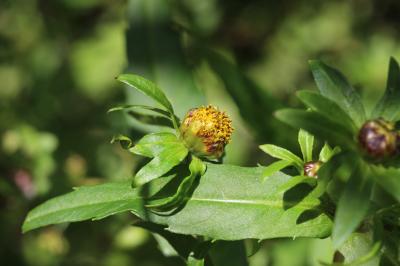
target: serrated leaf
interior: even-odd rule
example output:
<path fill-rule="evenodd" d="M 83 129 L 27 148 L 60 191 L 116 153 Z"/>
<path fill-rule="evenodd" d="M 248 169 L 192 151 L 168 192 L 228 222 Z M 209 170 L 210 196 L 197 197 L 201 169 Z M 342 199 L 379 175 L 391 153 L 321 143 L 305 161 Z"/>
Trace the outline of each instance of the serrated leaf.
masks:
<path fill-rule="evenodd" d="M 139 170 L 136 174 L 134 178 L 134 186 L 140 186 L 162 176 L 183 161 L 186 157 L 188 153 L 188 149 L 184 145 L 182 142 L 178 142 L 174 145 L 163 146 L 161 151 L 148 163 Z"/>
<path fill-rule="evenodd" d="M 107 183 L 99 185 L 79 187 L 72 192 L 51 199 L 40 205 L 29 212 L 23 224 L 22 228 L 23 232 L 27 232 L 36 228 L 52 224 L 81 221 L 91 219 L 101 219 L 111 215 L 123 212 L 130 211 L 143 214 L 144 212 L 143 201 L 138 189 L 132 189 L 129 181 L 124 182 Z M 175 176 L 171 175 L 157 180 L 153 183 L 152 189 L 147 192 L 150 197 L 157 192 Z"/>
<path fill-rule="evenodd" d="M 113 183 L 80 188 L 75 191 L 48 201 L 37 207 L 29 213 L 23 226 L 24 232 L 43 226 L 56 223 L 79 221 L 94 218 L 102 218 L 120 212 L 129 210 L 145 220 L 167 225 L 169 231 L 182 234 L 199 235 L 213 239 L 236 240 L 251 238 L 262 239 L 281 237 L 325 237 L 329 235 L 332 223 L 329 217 L 322 212 L 317 216 L 298 224 L 297 219 L 305 210 L 318 208 L 319 200 L 311 196 L 307 196 L 287 210 L 283 208 L 285 202 L 282 194 L 275 193 L 278 188 L 292 177 L 279 172 L 262 182 L 263 167 L 248 168 L 226 165 L 207 164 L 207 170 L 200 180 L 193 194 L 182 209 L 170 216 L 161 216 L 143 209 L 144 201 L 141 197 L 139 188 L 132 189 L 129 183 Z M 164 177 L 155 180 L 150 183 L 152 189 L 150 195 L 154 194 L 166 185 Z M 290 201 L 285 203 L 291 205 Z"/>
<path fill-rule="evenodd" d="M 189 193 L 193 185 L 196 178 L 204 174 L 206 170 L 206 166 L 201 160 L 194 156 L 192 156 L 192 160 L 189 166 L 190 175 L 184 178 L 178 187 L 177 191 L 173 196 L 156 201 L 156 203 L 148 204 L 147 207 L 154 210 L 159 211 L 169 211 L 181 206 L 188 197 L 188 192 Z"/>
<path fill-rule="evenodd" d="M 302 171 L 303 165 L 303 160 L 299 157 L 288 150 L 278 146 L 270 144 L 265 144 L 259 146 L 261 150 L 262 150 L 269 155 L 275 158 L 287 161 L 293 163 L 299 171 Z"/>
<path fill-rule="evenodd" d="M 312 110 L 317 112 L 329 119 L 337 123 L 342 125 L 343 127 L 347 128 L 352 132 L 356 132 L 356 127 L 354 123 L 347 113 L 335 102 L 331 100 L 316 92 L 303 90 L 304 91 L 298 91 L 297 94 L 298 98 L 308 107 Z"/>
<path fill-rule="evenodd" d="M 308 162 L 313 160 L 312 156 L 313 150 L 314 136 L 310 134 L 306 131 L 302 129 L 300 129 L 298 135 L 298 140 L 301 150 L 303 157 L 304 162 Z"/>
<path fill-rule="evenodd" d="M 200 179 L 197 187 L 191 197 L 180 211 L 170 216 L 159 216 L 151 213 L 149 218 L 156 222 L 168 225 L 168 230 L 176 233 L 200 235 L 214 239 L 229 240 L 235 240 L 251 238 L 258 239 L 263 239 L 281 237 L 300 237 L 304 236 L 321 237 L 327 236 L 330 232 L 331 220 L 322 212 L 317 216 L 297 224 L 297 219 L 305 210 L 318 208 L 319 199 L 306 195 L 300 202 L 291 202 L 285 201 L 283 193 L 276 193 L 277 189 L 291 178 L 283 173 L 276 173 L 263 182 L 262 177 L 263 167 L 249 168 L 227 165 L 221 165 L 207 164 L 207 171 Z M 285 205 L 291 207 L 285 209 Z"/>
<path fill-rule="evenodd" d="M 374 112 L 373 110 L 372 117 L 375 118 L 382 117 L 390 121 L 394 122 L 400 119 L 400 69 L 399 65 L 395 59 L 391 56 L 389 65 L 387 85 L 386 86 L 386 90 L 384 94 L 375 107 Z"/>
<path fill-rule="evenodd" d="M 362 221 L 367 213 L 370 205 L 370 197 L 371 195 L 373 182 L 368 172 L 367 166 L 359 162 L 358 162 L 345 187 L 339 200 L 335 216 L 332 237 L 333 244 L 335 248 L 339 248 L 349 237 Z"/>
<path fill-rule="evenodd" d="M 349 149 L 356 149 L 353 139 L 352 133 L 346 128 L 334 122 L 319 114 L 312 111 L 307 111 L 295 109 L 283 109 L 276 112 L 275 114 L 278 119 L 298 129 L 302 128 L 322 140 L 326 140 L 332 144 L 338 144 L 344 148 Z"/>
<path fill-rule="evenodd" d="M 118 78 L 116 79 L 138 90 L 151 98 L 167 109 L 171 114 L 174 114 L 173 108 L 170 102 L 167 98 L 163 91 L 159 88 L 152 82 L 140 76 L 132 74 L 122 74 L 117 77 Z"/>
<path fill-rule="evenodd" d="M 310 60 L 310 67 L 314 77 L 316 83 L 322 95 L 330 99 L 335 102 L 345 110 L 349 115 L 355 123 L 358 128 L 365 122 L 366 118 L 364 107 L 362 103 L 359 95 L 349 83 L 346 79 L 342 73 L 318 60 Z"/>
<path fill-rule="evenodd" d="M 288 161 L 282 160 L 281 160 L 273 163 L 272 163 L 264 168 L 263 176 L 263 180 L 265 180 L 270 176 L 281 170 L 286 167 L 293 164 L 293 163 Z"/>

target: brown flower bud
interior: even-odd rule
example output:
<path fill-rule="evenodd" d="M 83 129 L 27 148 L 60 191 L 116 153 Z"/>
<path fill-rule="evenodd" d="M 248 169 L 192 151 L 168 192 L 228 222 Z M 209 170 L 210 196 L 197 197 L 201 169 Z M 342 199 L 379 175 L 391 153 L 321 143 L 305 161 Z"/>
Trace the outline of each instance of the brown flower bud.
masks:
<path fill-rule="evenodd" d="M 318 178 L 317 173 L 321 166 L 322 166 L 323 162 L 319 161 L 311 161 L 304 164 L 304 175 L 309 177 L 313 177 Z"/>
<path fill-rule="evenodd" d="M 187 113 L 180 127 L 181 136 L 186 146 L 194 155 L 211 159 L 218 159 L 223 155 L 224 147 L 229 143 L 233 129 L 231 125 L 231 121 L 227 115 L 214 107 L 209 105 L 210 106 L 192 109 Z"/>
<path fill-rule="evenodd" d="M 396 150 L 396 143 L 397 135 L 394 130 L 394 124 L 387 121 L 381 118 L 378 119 L 367 121 L 361 128 L 359 132 L 358 139 L 361 147 L 370 157 L 378 159 L 390 156 L 394 154 Z"/>

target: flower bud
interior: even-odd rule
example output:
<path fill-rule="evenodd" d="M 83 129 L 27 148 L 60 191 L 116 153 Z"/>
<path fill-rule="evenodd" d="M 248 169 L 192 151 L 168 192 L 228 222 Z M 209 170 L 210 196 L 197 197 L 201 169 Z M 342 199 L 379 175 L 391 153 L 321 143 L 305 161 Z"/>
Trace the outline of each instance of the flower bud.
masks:
<path fill-rule="evenodd" d="M 304 175 L 309 177 L 313 177 L 318 178 L 317 173 L 321 166 L 322 166 L 323 162 L 319 161 L 311 161 L 304 164 Z"/>
<path fill-rule="evenodd" d="M 181 136 L 186 146 L 194 155 L 211 159 L 218 159 L 223 155 L 225 146 L 229 143 L 233 129 L 231 125 L 231 121 L 227 115 L 214 107 L 209 105 L 210 106 L 191 109 L 186 115 L 180 127 Z"/>
<path fill-rule="evenodd" d="M 359 132 L 358 139 L 361 146 L 364 151 L 370 156 L 374 158 L 381 158 L 389 156 L 394 154 L 396 150 L 396 143 L 397 135 L 394 130 L 394 124 L 387 121 L 381 118 L 378 119 L 367 121 L 362 127 Z"/>

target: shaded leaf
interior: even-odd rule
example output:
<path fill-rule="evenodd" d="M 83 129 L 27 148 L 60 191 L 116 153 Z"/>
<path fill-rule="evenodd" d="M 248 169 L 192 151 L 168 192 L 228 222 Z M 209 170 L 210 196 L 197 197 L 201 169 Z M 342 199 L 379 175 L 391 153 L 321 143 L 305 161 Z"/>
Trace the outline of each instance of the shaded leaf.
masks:
<path fill-rule="evenodd" d="M 352 140 L 353 136 L 349 130 L 317 113 L 313 112 L 295 109 L 283 109 L 276 112 L 276 117 L 280 120 L 298 129 L 302 128 L 306 130 L 315 136 L 323 140 L 327 140 L 330 144 L 338 144 L 344 148 L 349 149 L 355 149 L 355 145 Z"/>
<path fill-rule="evenodd" d="M 172 114 L 174 114 L 173 108 L 171 104 L 167 98 L 162 90 L 157 87 L 154 83 L 140 76 L 132 74 L 122 74 L 117 77 L 118 78 L 116 79 L 140 91 L 154 100 L 160 104 L 164 107 Z"/>
<path fill-rule="evenodd" d="M 335 102 L 331 100 L 316 92 L 303 90 L 304 91 L 298 91 L 297 94 L 298 98 L 308 107 L 329 119 L 337 123 L 342 125 L 343 127 L 348 128 L 352 133 L 356 132 L 356 127 L 354 123 L 347 113 Z"/>
<path fill-rule="evenodd" d="M 389 65 L 387 85 L 386 86 L 386 90 L 384 94 L 377 104 L 372 114 L 372 118 L 377 118 L 382 117 L 390 121 L 396 121 L 400 119 L 400 69 L 399 65 L 395 59 L 391 56 Z"/>
<path fill-rule="evenodd" d="M 304 162 L 308 162 L 313 160 L 312 155 L 313 150 L 314 136 L 310 134 L 306 131 L 300 128 L 298 136 L 298 140 L 301 150 L 303 157 Z"/>
<path fill-rule="evenodd" d="M 310 67 L 317 85 L 321 94 L 335 102 L 340 106 L 346 111 L 355 123 L 358 128 L 365 122 L 366 118 L 365 111 L 359 95 L 349 83 L 346 79 L 342 73 L 318 60 L 310 60 Z"/>
<path fill-rule="evenodd" d="M 373 184 L 366 165 L 364 165 L 359 161 L 349 179 L 339 200 L 335 216 L 332 237 L 333 244 L 335 248 L 340 247 L 349 237 L 359 225 L 365 217 L 368 211 L 370 204 L 370 198 Z"/>
<path fill-rule="evenodd" d="M 378 166 L 374 165 L 372 166 L 371 167 L 371 175 L 378 184 L 398 201 L 400 202 L 400 170 L 395 168 L 386 168 L 382 166 Z"/>
<path fill-rule="evenodd" d="M 303 164 L 303 160 L 296 155 L 294 154 L 290 151 L 281 147 L 275 145 L 269 144 L 265 144 L 259 146 L 261 150 L 262 150 L 269 155 L 275 158 L 287 161 L 293 163 L 296 167 L 298 169 L 302 172 Z"/>
<path fill-rule="evenodd" d="M 214 266 L 223 266 L 227 265 L 232 266 L 244 266 L 248 265 L 247 257 L 245 247 L 243 241 L 217 241 L 210 247 L 209 253 L 211 260 Z"/>
<path fill-rule="evenodd" d="M 203 175 L 206 170 L 206 166 L 201 160 L 194 156 L 192 156 L 192 160 L 189 166 L 190 175 L 184 178 L 178 187 L 177 191 L 173 196 L 163 199 L 156 201 L 156 203 L 152 203 L 145 206 L 149 208 L 158 211 L 169 211 L 180 206 L 188 197 L 188 192 L 189 193 L 194 183 L 195 179 L 199 176 Z"/>

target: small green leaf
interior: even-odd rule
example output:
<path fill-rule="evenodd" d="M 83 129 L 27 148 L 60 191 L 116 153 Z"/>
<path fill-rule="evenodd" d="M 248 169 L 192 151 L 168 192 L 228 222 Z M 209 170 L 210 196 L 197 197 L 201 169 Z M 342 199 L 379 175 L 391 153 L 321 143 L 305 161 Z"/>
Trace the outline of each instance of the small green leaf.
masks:
<path fill-rule="evenodd" d="M 129 111 L 128 114 L 138 121 L 142 123 L 152 125 L 156 125 L 174 128 L 173 122 L 172 122 L 170 118 L 165 118 L 164 116 L 160 116 L 147 114 L 142 113 L 133 111 Z"/>
<path fill-rule="evenodd" d="M 348 149 L 356 149 L 352 134 L 348 129 L 336 123 L 317 113 L 311 111 L 307 111 L 295 109 L 283 109 L 276 112 L 275 114 L 278 119 L 298 129 L 302 128 L 306 130 L 315 136 L 323 140 L 327 140 L 331 144 L 335 143 L 340 145 Z"/>
<path fill-rule="evenodd" d="M 172 196 L 164 199 L 158 200 L 154 203 L 145 206 L 149 208 L 158 211 L 170 211 L 180 206 L 188 198 L 188 194 L 193 186 L 193 184 L 196 178 L 204 174 L 206 170 L 206 166 L 201 160 L 194 156 L 192 156 L 192 160 L 189 166 L 190 175 L 184 178 L 180 184 L 175 194 Z"/>
<path fill-rule="evenodd" d="M 270 176 L 281 170 L 286 167 L 293 164 L 292 162 L 283 160 L 280 160 L 273 163 L 272 163 L 264 168 L 263 176 L 263 180 L 265 180 Z"/>
<path fill-rule="evenodd" d="M 144 136 L 134 147 L 129 150 L 136 154 L 150 158 L 158 156 L 162 151 L 168 147 L 172 147 L 177 145 L 180 146 L 181 142 L 173 133 L 165 132 L 161 132 L 157 133 L 151 133 Z"/>
<path fill-rule="evenodd" d="M 150 97 L 157 102 L 167 109 L 171 114 L 174 114 L 173 108 L 170 102 L 167 98 L 163 91 L 157 87 L 154 83 L 140 76 L 132 74 L 122 74 L 117 77 L 118 78 L 116 79 L 140 91 L 146 95 Z"/>
<path fill-rule="evenodd" d="M 323 147 L 320 152 L 319 156 L 319 160 L 323 162 L 326 162 L 335 155 L 339 153 L 341 151 L 340 147 L 337 146 L 333 149 L 331 148 L 327 142 L 326 141 Z"/>
<path fill-rule="evenodd" d="M 292 178 L 277 189 L 277 193 L 281 193 L 286 191 L 294 187 L 299 184 L 303 184 L 303 183 L 308 185 L 311 187 L 315 187 L 317 184 L 317 179 L 312 177 L 302 176 L 304 175 L 300 175 L 298 176 L 292 177 Z"/>
<path fill-rule="evenodd" d="M 370 205 L 370 198 L 372 190 L 372 185 L 373 183 L 368 172 L 367 166 L 359 162 L 358 162 L 354 170 L 347 183 L 342 195 L 341 194 L 335 216 L 332 237 L 333 244 L 335 248 L 339 248 L 349 237 L 362 221 L 367 213 Z"/>
<path fill-rule="evenodd" d="M 188 257 L 187 264 L 185 265 L 190 266 L 204 266 L 204 258 L 199 259 L 194 257 L 195 256 L 191 255 Z"/>
<path fill-rule="evenodd" d="M 374 118 L 382 117 L 390 121 L 394 122 L 400 119 L 400 69 L 399 65 L 395 59 L 391 57 L 389 65 L 388 78 L 387 83 L 386 90 L 384 94 L 377 104 L 371 116 Z"/>
<path fill-rule="evenodd" d="M 187 149 L 182 142 L 178 142 L 174 145 L 166 146 L 148 163 L 139 170 L 136 174 L 134 178 L 134 186 L 141 186 L 146 183 L 152 180 L 162 176 L 185 159 L 188 153 L 188 149 Z"/>
<path fill-rule="evenodd" d="M 355 123 L 358 128 L 365 122 L 366 118 L 364 107 L 362 103 L 359 95 L 349 83 L 346 79 L 342 73 L 318 60 L 310 60 L 310 67 L 314 77 L 316 83 L 322 95 L 330 99 L 335 102 L 345 110 L 349 115 Z"/>
<path fill-rule="evenodd" d="M 301 150 L 303 156 L 304 162 L 309 162 L 313 160 L 312 155 L 313 150 L 314 136 L 310 134 L 306 131 L 300 128 L 298 136 L 298 140 Z"/>
<path fill-rule="evenodd" d="M 352 132 L 356 132 L 356 127 L 354 123 L 347 113 L 335 102 L 331 100 L 316 92 L 303 90 L 304 91 L 298 91 L 297 94 L 298 98 L 308 107 L 312 110 L 317 112 L 329 119 L 337 123 L 342 125 L 347 128 Z"/>
<path fill-rule="evenodd" d="M 294 164 L 298 170 L 302 171 L 303 165 L 303 160 L 288 150 L 278 146 L 270 144 L 265 144 L 259 146 L 261 150 L 262 150 L 266 153 L 275 158 L 283 160 L 290 162 Z"/>

